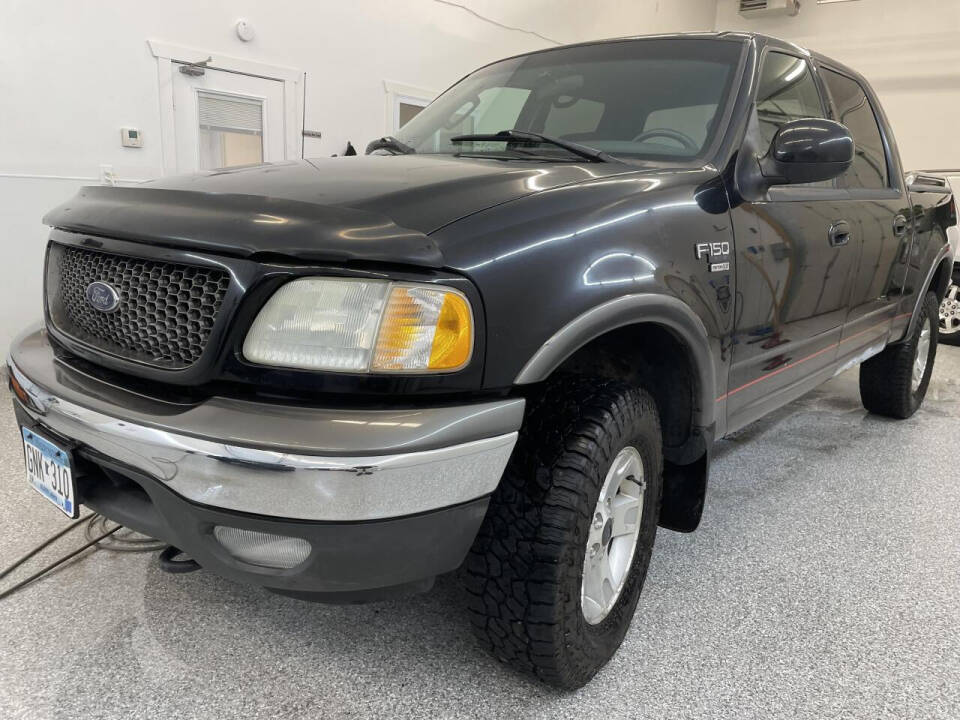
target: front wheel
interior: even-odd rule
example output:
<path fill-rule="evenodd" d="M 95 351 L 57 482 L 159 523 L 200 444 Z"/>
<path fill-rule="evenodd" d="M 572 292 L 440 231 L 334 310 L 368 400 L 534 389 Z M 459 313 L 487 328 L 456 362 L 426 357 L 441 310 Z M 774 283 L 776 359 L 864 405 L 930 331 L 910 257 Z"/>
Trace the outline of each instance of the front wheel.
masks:
<path fill-rule="evenodd" d="M 654 542 L 661 499 L 662 454 L 659 421 L 654 402 L 648 393 L 616 382 L 570 377 L 551 384 L 539 400 L 532 402 L 517 445 L 468 560 L 464 576 L 472 625 L 479 639 L 495 657 L 550 684 L 567 689 L 582 687 L 613 656 L 627 632 L 643 585 Z"/>
<path fill-rule="evenodd" d="M 910 337 L 895 345 L 888 346 L 884 351 L 864 362 L 860 368 L 859 386 L 863 405 L 869 412 L 901 419 L 911 417 L 923 402 L 931 377 L 935 359 L 938 340 L 938 307 L 936 295 L 929 291 L 924 298 L 916 325 Z"/>

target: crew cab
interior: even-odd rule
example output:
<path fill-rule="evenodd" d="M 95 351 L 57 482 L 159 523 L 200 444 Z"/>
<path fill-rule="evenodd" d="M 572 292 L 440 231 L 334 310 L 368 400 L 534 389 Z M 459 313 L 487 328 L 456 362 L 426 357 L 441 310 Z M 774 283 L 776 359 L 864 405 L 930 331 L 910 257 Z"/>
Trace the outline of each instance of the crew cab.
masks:
<path fill-rule="evenodd" d="M 572 689 L 586 683 L 614 653 L 630 626 L 659 527 L 692 532 L 703 514 L 713 443 L 857 364 L 864 407 L 871 412 L 907 419 L 923 402 L 937 351 L 937 307 L 950 279 L 953 261 L 945 232 L 957 222 L 952 196 L 941 187 L 908 188 L 892 131 L 874 92 L 857 71 L 791 44 L 756 34 L 715 33 L 618 39 L 547 49 L 493 63 L 462 78 L 394 136 L 371 141 L 367 155 L 270 164 L 161 179 L 133 187 L 88 187 L 48 215 L 44 323 L 16 339 L 7 363 L 32 484 L 69 516 L 81 505 L 181 549 L 207 571 L 302 598 L 344 603 L 427 589 L 437 575 L 460 569 L 476 634 L 496 657 L 549 683 Z"/>

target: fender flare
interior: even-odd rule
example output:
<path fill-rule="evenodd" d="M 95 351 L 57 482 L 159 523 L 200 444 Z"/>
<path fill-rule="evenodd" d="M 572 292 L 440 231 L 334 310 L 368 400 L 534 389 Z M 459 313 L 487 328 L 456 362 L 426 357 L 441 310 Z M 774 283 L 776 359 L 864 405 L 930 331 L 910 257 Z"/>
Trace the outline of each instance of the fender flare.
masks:
<path fill-rule="evenodd" d="M 935 278 L 934 276 L 944 259 L 950 258 L 950 246 L 947 244 L 940 249 L 932 262 L 919 292 L 918 292 L 907 328 L 903 336 L 900 340 L 911 337 L 915 330 L 923 300 L 931 285 Z"/>
<path fill-rule="evenodd" d="M 708 333 L 702 321 L 687 304 L 672 296 L 648 293 L 621 296 L 601 304 L 581 314 L 554 333 L 526 363 L 513 382 L 519 386 L 543 381 L 572 354 L 593 340 L 610 331 L 640 323 L 658 324 L 672 331 L 690 351 L 691 364 L 698 380 L 698 405 L 694 410 L 694 425 L 704 428 L 713 426 L 715 419 L 716 378 Z"/>

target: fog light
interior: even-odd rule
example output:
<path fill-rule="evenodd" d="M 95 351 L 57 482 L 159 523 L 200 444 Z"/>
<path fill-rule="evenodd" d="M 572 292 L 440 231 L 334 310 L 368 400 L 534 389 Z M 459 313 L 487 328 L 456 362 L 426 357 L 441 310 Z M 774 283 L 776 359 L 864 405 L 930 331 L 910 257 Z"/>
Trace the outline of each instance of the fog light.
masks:
<path fill-rule="evenodd" d="M 292 568 L 302 563 L 309 556 L 311 549 L 310 543 L 301 538 L 283 536 L 225 526 L 215 526 L 213 534 L 218 542 L 236 559 L 246 563 L 263 567 L 283 569 Z"/>

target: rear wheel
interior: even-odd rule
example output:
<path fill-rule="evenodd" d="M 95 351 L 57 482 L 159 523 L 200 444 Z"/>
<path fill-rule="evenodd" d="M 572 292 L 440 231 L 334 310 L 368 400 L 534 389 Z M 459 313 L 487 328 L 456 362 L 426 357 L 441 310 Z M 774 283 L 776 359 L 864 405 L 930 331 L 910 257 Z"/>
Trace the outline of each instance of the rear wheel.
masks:
<path fill-rule="evenodd" d="M 960 345 L 960 270 L 954 269 L 950 284 L 940 305 L 939 312 L 939 335 L 938 342 L 951 345 Z"/>
<path fill-rule="evenodd" d="M 643 585 L 655 537 L 661 497 L 662 454 L 659 421 L 654 402 L 646 392 L 620 383 L 570 377 L 550 385 L 540 400 L 533 402 L 514 452 L 468 560 L 463 580 L 470 595 L 470 616 L 476 634 L 495 658 L 551 684 L 570 690 L 582 686 L 612 657 L 627 632 Z"/>
<path fill-rule="evenodd" d="M 920 407 L 926 394 L 933 368 L 937 349 L 938 311 L 936 295 L 928 291 L 922 303 L 916 325 L 910 337 L 901 343 L 889 346 L 881 353 L 861 364 L 859 381 L 861 397 L 864 407 L 873 413 L 901 419 L 910 417 Z"/>

